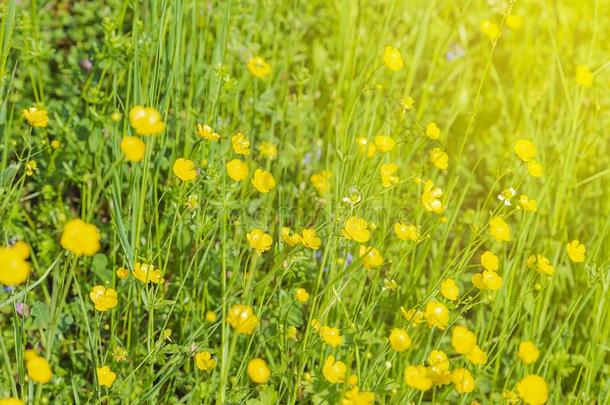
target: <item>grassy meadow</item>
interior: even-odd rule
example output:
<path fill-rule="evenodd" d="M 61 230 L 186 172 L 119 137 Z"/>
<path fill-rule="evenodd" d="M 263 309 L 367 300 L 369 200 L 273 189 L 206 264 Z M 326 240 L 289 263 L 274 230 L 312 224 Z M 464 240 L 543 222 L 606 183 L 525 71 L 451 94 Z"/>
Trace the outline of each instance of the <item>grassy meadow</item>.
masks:
<path fill-rule="evenodd" d="M 0 6 L 0 405 L 37 404 L 472 404 L 610 404 L 610 0 L 373 0 L 8 0 Z"/>

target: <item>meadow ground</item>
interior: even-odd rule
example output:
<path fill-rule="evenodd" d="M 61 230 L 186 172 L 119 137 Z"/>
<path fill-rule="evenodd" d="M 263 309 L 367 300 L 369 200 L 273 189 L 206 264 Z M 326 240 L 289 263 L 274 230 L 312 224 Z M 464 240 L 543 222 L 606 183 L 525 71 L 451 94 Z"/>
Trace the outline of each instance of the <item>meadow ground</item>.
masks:
<path fill-rule="evenodd" d="M 9 0 L 0 4 L 0 131 L 0 404 L 270 404 L 610 404 L 610 1 L 492 0 L 303 0 L 147 0 Z"/>

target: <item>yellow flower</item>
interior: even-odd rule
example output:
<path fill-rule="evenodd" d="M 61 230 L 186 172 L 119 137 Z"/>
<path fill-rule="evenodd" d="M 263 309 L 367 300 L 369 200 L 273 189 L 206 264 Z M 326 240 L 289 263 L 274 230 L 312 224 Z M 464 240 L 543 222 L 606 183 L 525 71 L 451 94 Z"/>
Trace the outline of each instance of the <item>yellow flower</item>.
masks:
<path fill-rule="evenodd" d="M 419 237 L 419 230 L 415 225 L 411 224 L 395 223 L 394 228 L 395 234 L 402 240 L 417 241 Z"/>
<path fill-rule="evenodd" d="M 159 284 L 164 282 L 160 270 L 154 268 L 153 264 L 140 263 L 136 263 L 133 272 L 133 276 L 138 280 L 144 283 L 150 283 Z"/>
<path fill-rule="evenodd" d="M 112 372 L 108 366 L 104 366 L 96 369 L 96 372 L 99 385 L 108 387 L 109 389 L 113 384 L 117 377 L 116 373 Z"/>
<path fill-rule="evenodd" d="M 571 261 L 577 263 L 584 262 L 585 259 L 586 249 L 585 245 L 581 243 L 577 240 L 573 240 L 565 246 L 569 257 Z"/>
<path fill-rule="evenodd" d="M 178 158 L 175 162 L 172 169 L 174 174 L 182 181 L 191 181 L 195 179 L 197 175 L 197 171 L 194 164 L 191 160 L 183 158 Z"/>
<path fill-rule="evenodd" d="M 0 405 L 25 405 L 23 401 L 16 397 L 9 397 L 11 398 L 1 399 L 0 400 Z"/>
<path fill-rule="evenodd" d="M 475 286 L 480 289 L 498 290 L 502 287 L 503 283 L 503 278 L 494 271 L 486 270 L 481 273 L 477 273 L 472 276 L 472 281 Z"/>
<path fill-rule="evenodd" d="M 268 76 L 271 72 L 271 67 L 263 58 L 259 56 L 254 57 L 250 58 L 247 64 L 248 69 L 252 75 L 258 78 L 264 78 Z"/>
<path fill-rule="evenodd" d="M 12 246 L 0 247 L 0 284 L 11 286 L 22 284 L 26 281 L 30 273 L 31 266 L 27 260 L 30 254 L 29 246 L 24 241 L 20 241 Z"/>
<path fill-rule="evenodd" d="M 374 143 L 370 142 L 364 137 L 357 137 L 356 141 L 358 145 L 360 153 L 366 155 L 370 158 L 374 156 L 377 152 L 377 148 Z"/>
<path fill-rule="evenodd" d="M 134 136 L 125 136 L 120 143 L 120 147 L 127 161 L 135 162 L 139 162 L 144 158 L 146 147 L 145 143 L 139 138 Z"/>
<path fill-rule="evenodd" d="M 403 68 L 404 62 L 400 53 L 399 50 L 391 46 L 387 46 L 384 50 L 383 60 L 385 65 L 390 69 L 394 71 L 398 71 Z"/>
<path fill-rule="evenodd" d="M 368 229 L 368 224 L 366 220 L 355 216 L 352 216 L 347 219 L 344 225 L 342 232 L 343 235 L 346 239 L 353 240 L 359 243 L 366 243 L 370 238 L 370 232 Z"/>
<path fill-rule="evenodd" d="M 400 179 L 399 176 L 395 176 L 394 174 L 399 168 L 398 164 L 392 163 L 388 163 L 386 164 L 382 164 L 380 168 L 381 176 L 383 187 L 387 188 L 392 186 L 398 183 Z"/>
<path fill-rule="evenodd" d="M 389 343 L 392 349 L 398 352 L 403 352 L 410 348 L 412 343 L 411 339 L 407 332 L 403 329 L 399 328 L 393 328 L 389 336 Z"/>
<path fill-rule="evenodd" d="M 384 135 L 378 135 L 374 138 L 374 142 L 377 149 L 381 152 L 390 152 L 395 146 L 395 142 L 390 136 Z"/>
<path fill-rule="evenodd" d="M 295 291 L 295 300 L 301 303 L 306 303 L 309 299 L 310 296 L 308 292 L 303 288 L 297 288 Z"/>
<path fill-rule="evenodd" d="M 507 14 L 505 21 L 505 25 L 509 28 L 513 30 L 518 30 L 522 27 L 523 21 L 523 20 L 522 16 L 509 14 L 508 16 Z"/>
<path fill-rule="evenodd" d="M 476 345 L 477 341 L 476 335 L 466 327 L 461 325 L 455 325 L 452 330 L 451 344 L 456 352 L 463 355 L 472 352 Z"/>
<path fill-rule="evenodd" d="M 26 367 L 28 375 L 32 381 L 42 384 L 47 383 L 52 379 L 53 374 L 50 366 L 48 362 L 45 358 L 38 355 L 30 350 L 26 351 L 25 358 Z"/>
<path fill-rule="evenodd" d="M 485 352 L 477 345 L 475 345 L 475 346 L 470 352 L 466 353 L 466 356 L 467 360 L 476 365 L 482 365 L 486 364 L 487 360 L 487 356 Z"/>
<path fill-rule="evenodd" d="M 278 153 L 277 146 L 272 143 L 267 141 L 263 141 L 258 147 L 258 148 L 260 155 L 266 158 L 271 160 L 275 159 Z"/>
<path fill-rule="evenodd" d="M 575 77 L 577 84 L 583 87 L 588 87 L 586 88 L 592 87 L 593 83 L 593 74 L 587 66 L 583 65 L 579 65 L 576 69 Z"/>
<path fill-rule="evenodd" d="M 321 243 L 321 239 L 317 235 L 315 230 L 307 228 L 302 231 L 301 235 L 303 245 L 308 248 L 315 250 L 319 249 Z"/>
<path fill-rule="evenodd" d="M 517 391 L 520 398 L 528 405 L 543 405 L 548 399 L 548 390 L 547 385 L 543 378 L 534 374 L 530 374 L 523 378 L 517 385 Z"/>
<path fill-rule="evenodd" d="M 217 316 L 215 312 L 210 310 L 207 310 L 205 314 L 205 320 L 210 323 L 213 323 L 217 321 Z"/>
<path fill-rule="evenodd" d="M 491 219 L 489 224 L 491 236 L 498 241 L 502 242 L 506 242 L 511 240 L 511 230 L 509 225 L 501 218 L 496 216 Z"/>
<path fill-rule="evenodd" d="M 135 130 L 138 135 L 155 135 L 160 133 L 165 129 L 165 125 L 158 110 L 152 107 L 135 106 L 130 110 L 129 117 L 131 125 Z"/>
<path fill-rule="evenodd" d="M 518 357 L 523 363 L 528 365 L 534 363 L 538 359 L 540 354 L 538 349 L 533 342 L 529 341 L 523 341 L 519 343 L 518 352 Z"/>
<path fill-rule="evenodd" d="M 228 310 L 227 321 L 231 327 L 235 329 L 239 333 L 251 335 L 258 326 L 260 322 L 258 317 L 254 314 L 252 309 L 250 306 L 241 304 L 235 304 Z"/>
<path fill-rule="evenodd" d="M 449 360 L 445 352 L 438 350 L 432 350 L 429 355 L 427 359 L 429 366 L 430 364 L 429 373 L 430 377 L 432 378 L 435 384 L 449 384 L 451 376 L 448 371 L 449 369 Z"/>
<path fill-rule="evenodd" d="M 248 175 L 249 170 L 247 165 L 242 160 L 238 159 L 234 159 L 227 162 L 226 167 L 229 177 L 235 181 L 241 181 L 245 179 Z"/>
<path fill-rule="evenodd" d="M 61 238 L 60 243 L 63 248 L 69 250 L 77 256 L 93 256 L 100 250 L 100 234 L 98 228 L 94 225 L 83 221 L 77 218 L 69 221 L 65 224 Z"/>
<path fill-rule="evenodd" d="M 524 139 L 520 139 L 516 141 L 514 147 L 514 151 L 520 159 L 524 162 L 530 162 L 537 154 L 537 149 L 535 145 L 529 140 Z"/>
<path fill-rule="evenodd" d="M 25 165 L 25 172 L 27 176 L 33 176 L 36 171 L 38 170 L 38 166 L 36 161 L 34 160 L 29 160 Z"/>
<path fill-rule="evenodd" d="M 53 149 L 57 149 L 59 148 L 61 144 L 60 145 L 60 141 L 55 139 L 51 141 L 51 146 Z"/>
<path fill-rule="evenodd" d="M 330 327 L 325 325 L 326 326 L 321 326 L 318 332 L 322 340 L 328 345 L 332 347 L 337 347 L 343 344 L 343 339 L 341 333 L 339 329 L 334 327 Z"/>
<path fill-rule="evenodd" d="M 527 195 L 521 195 L 519 198 L 519 202 L 524 211 L 535 212 L 537 211 L 537 201 L 533 199 L 529 199 Z"/>
<path fill-rule="evenodd" d="M 449 319 L 449 311 L 445 305 L 435 300 L 432 300 L 427 303 L 425 308 L 424 315 L 428 325 L 430 328 L 435 327 L 441 330 L 445 329 L 448 323 Z"/>
<path fill-rule="evenodd" d="M 486 36 L 493 41 L 495 41 L 500 35 L 500 28 L 494 23 L 488 20 L 485 20 L 481 22 L 480 27 L 481 32 Z"/>
<path fill-rule="evenodd" d="M 497 271 L 499 267 L 499 259 L 495 254 L 490 251 L 486 251 L 481 255 L 480 259 L 481 265 L 487 270 L 493 271 Z"/>
<path fill-rule="evenodd" d="M 247 366 L 247 371 L 248 375 L 253 382 L 259 384 L 263 384 L 270 378 L 271 372 L 264 359 L 259 358 L 255 358 L 250 360 Z"/>
<path fill-rule="evenodd" d="M 48 114 L 46 110 L 35 107 L 31 107 L 22 111 L 22 115 L 28 122 L 31 126 L 36 128 L 45 127 L 48 125 Z"/>
<path fill-rule="evenodd" d="M 459 293 L 459 289 L 457 285 L 453 279 L 449 278 L 441 282 L 440 290 L 442 295 L 446 298 L 452 301 L 458 300 Z"/>
<path fill-rule="evenodd" d="M 252 180 L 251 181 L 252 185 L 261 193 L 267 193 L 275 187 L 276 183 L 271 173 L 265 170 L 260 169 L 256 169 Z"/>
<path fill-rule="evenodd" d="M 554 266 L 550 263 L 549 259 L 541 255 L 537 255 L 536 257 L 537 263 L 537 271 L 542 274 L 553 275 L 555 272 Z"/>
<path fill-rule="evenodd" d="M 89 295 L 90 299 L 94 304 L 96 310 L 102 312 L 106 311 L 113 308 L 117 306 L 117 294 L 116 290 L 99 285 L 93 287 Z"/>
<path fill-rule="evenodd" d="M 423 312 L 414 308 L 407 310 L 403 307 L 401 305 L 400 309 L 401 313 L 403 316 L 407 321 L 416 325 L 423 323 L 425 321 Z"/>
<path fill-rule="evenodd" d="M 268 251 L 271 247 L 273 242 L 272 236 L 260 229 L 256 228 L 249 233 L 247 233 L 247 240 L 252 248 L 256 250 L 257 254 L 260 255 L 264 252 Z"/>
<path fill-rule="evenodd" d="M 290 235 L 291 230 L 287 227 L 282 227 L 280 232 L 282 240 L 288 245 L 288 246 L 293 247 L 301 243 L 302 241 L 301 236 L 297 233 L 292 234 L 294 235 Z"/>
<path fill-rule="evenodd" d="M 330 178 L 331 172 L 328 170 L 324 170 L 313 174 L 310 178 L 310 180 L 313 186 L 318 192 L 319 194 L 323 194 L 327 192 L 330 187 Z"/>
<path fill-rule="evenodd" d="M 196 367 L 202 371 L 207 371 L 211 370 L 216 367 L 217 361 L 212 355 L 209 351 L 204 351 L 196 353 L 195 358 Z"/>
<path fill-rule="evenodd" d="M 528 173 L 533 177 L 542 177 L 543 175 L 544 170 L 542 165 L 538 162 L 534 160 L 528 162 L 527 169 L 528 167 Z"/>
<path fill-rule="evenodd" d="M 196 132 L 199 137 L 206 140 L 211 141 L 217 141 L 220 139 L 220 135 L 213 130 L 209 125 L 205 124 L 197 124 L 196 127 Z"/>
<path fill-rule="evenodd" d="M 384 260 L 380 253 L 378 249 L 372 247 L 361 245 L 359 251 L 359 255 L 362 260 L 362 263 L 364 267 L 371 270 L 384 264 Z"/>
<path fill-rule="evenodd" d="M 442 189 L 434 186 L 434 184 L 431 180 L 427 180 L 424 184 L 423 192 L 421 198 L 422 204 L 427 211 L 432 212 L 437 214 L 441 214 L 445 209 L 444 205 L 440 200 L 443 194 Z"/>
<path fill-rule="evenodd" d="M 475 383 L 473 378 L 470 372 L 466 369 L 462 368 L 458 368 L 452 372 L 452 381 L 457 392 L 461 394 L 469 393 L 473 391 L 475 387 Z"/>
<path fill-rule="evenodd" d="M 415 366 L 409 365 L 411 366 L 407 366 L 404 372 L 404 380 L 407 385 L 412 388 L 416 389 L 420 391 L 426 391 L 430 389 L 433 385 L 433 381 L 430 375 L 429 371 L 427 367 L 421 365 Z"/>
<path fill-rule="evenodd" d="M 429 139 L 435 140 L 440 138 L 440 130 L 436 123 L 434 122 L 430 122 L 426 127 L 425 134 Z"/>
<path fill-rule="evenodd" d="M 346 377 L 347 368 L 344 362 L 339 361 L 335 361 L 335 356 L 329 355 L 326 359 L 323 366 L 323 374 L 327 381 L 333 384 L 338 384 L 344 382 Z"/>
<path fill-rule="evenodd" d="M 372 392 L 366 391 L 360 391 L 359 387 L 355 386 L 346 392 L 341 402 L 341 405 L 372 405 L 375 400 L 375 396 Z"/>
<path fill-rule="evenodd" d="M 250 154 L 250 143 L 243 133 L 239 132 L 231 138 L 232 147 L 235 153 L 240 155 L 244 155 L 246 156 Z"/>
<path fill-rule="evenodd" d="M 406 111 L 410 111 L 413 107 L 415 102 L 413 98 L 409 96 L 405 96 L 401 101 L 401 105 Z"/>
<path fill-rule="evenodd" d="M 448 162 L 449 158 L 447 154 L 439 148 L 437 147 L 431 150 L 429 154 L 429 158 L 431 163 L 438 168 L 445 171 L 448 167 Z"/>

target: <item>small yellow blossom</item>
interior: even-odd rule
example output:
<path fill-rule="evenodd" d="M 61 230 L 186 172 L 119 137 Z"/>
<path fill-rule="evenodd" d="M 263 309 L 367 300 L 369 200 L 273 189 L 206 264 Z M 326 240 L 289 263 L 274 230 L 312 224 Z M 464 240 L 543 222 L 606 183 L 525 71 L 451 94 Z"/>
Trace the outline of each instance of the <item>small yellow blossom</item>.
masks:
<path fill-rule="evenodd" d="M 28 122 L 31 126 L 37 128 L 46 127 L 48 124 L 48 114 L 46 110 L 35 107 L 30 107 L 22 111 L 22 115 Z"/>
<path fill-rule="evenodd" d="M 589 88 L 593 86 L 593 74 L 587 66 L 583 65 L 579 65 L 576 69 L 575 77 L 577 84 L 583 87 Z"/>
<path fill-rule="evenodd" d="M 481 32 L 491 40 L 494 41 L 498 39 L 501 33 L 499 28 L 498 25 L 488 20 L 485 20 L 481 22 L 480 27 Z"/>
<path fill-rule="evenodd" d="M 339 329 L 334 327 L 330 327 L 325 325 L 319 328 L 318 332 L 322 340 L 328 345 L 332 347 L 337 347 L 343 344 L 343 338 Z"/>
<path fill-rule="evenodd" d="M 425 134 L 429 139 L 435 140 L 440 138 L 440 130 L 436 123 L 434 122 L 430 122 L 426 127 Z"/>
<path fill-rule="evenodd" d="M 93 256 L 100 250 L 100 234 L 98 228 L 94 225 L 83 221 L 77 218 L 69 221 L 65 224 L 61 238 L 60 243 L 63 248 L 68 250 L 78 256 Z"/>
<path fill-rule="evenodd" d="M 377 148 L 374 142 L 369 142 L 369 140 L 364 137 L 357 137 L 356 141 L 358 145 L 359 151 L 361 154 L 365 155 L 370 158 L 374 156 L 377 152 Z"/>
<path fill-rule="evenodd" d="M 112 372 L 109 366 L 104 366 L 96 369 L 97 378 L 100 386 L 105 386 L 109 388 L 113 385 L 117 377 L 116 373 Z"/>
<path fill-rule="evenodd" d="M 359 251 L 359 255 L 362 261 L 363 266 L 368 269 L 374 269 L 384 264 L 384 260 L 378 249 L 368 246 L 361 245 Z"/>
<path fill-rule="evenodd" d="M 211 370 L 216 367 L 217 361 L 215 357 L 208 351 L 203 351 L 196 353 L 195 358 L 196 367 L 202 371 L 207 371 Z"/>
<path fill-rule="evenodd" d="M 372 405 L 375 400 L 375 396 L 372 392 L 366 391 L 360 391 L 359 387 L 355 386 L 347 391 L 341 401 L 340 405 Z"/>
<path fill-rule="evenodd" d="M 491 219 L 489 223 L 490 231 L 492 237 L 498 241 L 502 242 L 506 242 L 511 240 L 511 230 L 509 225 L 500 217 L 495 216 Z"/>
<path fill-rule="evenodd" d="M 246 138 L 244 134 L 239 132 L 233 136 L 232 136 L 231 140 L 233 151 L 237 154 L 246 156 L 250 154 L 250 141 Z"/>
<path fill-rule="evenodd" d="M 303 288 L 296 288 L 294 296 L 296 301 L 300 302 L 301 303 L 306 303 L 309 299 L 310 296 L 308 292 Z"/>
<path fill-rule="evenodd" d="M 412 224 L 395 223 L 394 227 L 395 235 L 402 240 L 417 241 L 419 238 L 419 230 L 417 226 Z"/>
<path fill-rule="evenodd" d="M 341 361 L 336 361 L 334 356 L 330 355 L 326 359 L 323 366 L 323 374 L 327 381 L 333 384 L 338 384 L 344 382 L 346 377 L 347 368 L 345 364 Z"/>
<path fill-rule="evenodd" d="M 440 214 L 445 211 L 445 207 L 440 199 L 442 197 L 443 193 L 442 189 L 434 186 L 434 184 L 431 180 L 427 180 L 424 184 L 423 192 L 421 198 L 422 204 L 427 211 L 435 213 Z"/>
<path fill-rule="evenodd" d="M 271 72 L 271 66 L 263 58 L 259 56 L 251 57 L 247 63 L 247 67 L 251 74 L 256 77 L 261 79 L 267 77 Z"/>
<path fill-rule="evenodd" d="M 197 124 L 196 127 L 196 134 L 201 138 L 210 141 L 217 141 L 220 139 L 220 135 L 213 130 L 209 125 L 205 124 Z"/>
<path fill-rule="evenodd" d="M 295 233 L 291 235 L 291 231 L 290 228 L 286 227 L 282 227 L 281 230 L 280 234 L 281 238 L 288 246 L 293 247 L 301 243 L 302 243 L 302 239 L 300 235 L 297 233 Z"/>
<path fill-rule="evenodd" d="M 271 372 L 264 359 L 259 358 L 255 358 L 250 360 L 247 367 L 247 371 L 248 375 L 253 382 L 259 384 L 263 384 L 270 378 Z"/>
<path fill-rule="evenodd" d="M 542 405 L 546 403 L 548 399 L 548 389 L 545 380 L 541 377 L 534 374 L 530 374 L 523 378 L 517 385 L 517 392 L 520 398 L 528 405 Z"/>
<path fill-rule="evenodd" d="M 140 263 L 139 262 L 134 264 L 133 276 L 138 280 L 144 283 L 150 283 L 159 284 L 164 282 L 160 269 L 155 269 L 152 264 Z"/>
<path fill-rule="evenodd" d="M 23 401 L 16 397 L 11 397 L 4 399 L 0 399 L 0 405 L 25 405 Z"/>
<path fill-rule="evenodd" d="M 458 300 L 459 293 L 459 289 L 457 285 L 453 279 L 449 278 L 444 280 L 441 284 L 440 289 L 442 295 L 449 300 L 454 301 Z"/>
<path fill-rule="evenodd" d="M 395 142 L 390 136 L 384 135 L 377 135 L 374 139 L 374 143 L 377 149 L 381 152 L 389 152 L 393 150 L 395 146 Z"/>
<path fill-rule="evenodd" d="M 538 349 L 534 343 L 530 341 L 523 341 L 519 343 L 518 352 L 518 356 L 521 361 L 525 364 L 529 365 L 534 363 L 538 359 L 540 354 Z"/>
<path fill-rule="evenodd" d="M 139 138 L 134 136 L 125 136 L 120 143 L 120 147 L 127 161 L 135 162 L 139 162 L 144 158 L 145 154 L 146 146 L 144 142 Z"/>
<path fill-rule="evenodd" d="M 90 299 L 94 304 L 96 310 L 102 312 L 106 311 L 113 308 L 117 306 L 117 294 L 116 290 L 99 285 L 93 287 L 89 295 Z"/>
<path fill-rule="evenodd" d="M 22 284 L 27 280 L 31 270 L 31 265 L 27 260 L 30 255 L 30 248 L 25 242 L 20 241 L 12 246 L 0 247 L 0 284 L 11 286 Z"/>
<path fill-rule="evenodd" d="M 387 46 L 384 50 L 383 59 L 385 66 L 394 71 L 398 71 L 402 69 L 404 65 L 404 62 L 401 55 L 399 50 L 391 46 Z"/>
<path fill-rule="evenodd" d="M 260 322 L 258 317 L 254 313 L 250 306 L 241 304 L 235 304 L 229 310 L 227 316 L 227 321 L 231 327 L 240 333 L 251 335 L 258 326 Z"/>
<path fill-rule="evenodd" d="M 451 343 L 455 351 L 459 354 L 463 355 L 472 352 L 476 345 L 477 341 L 476 335 L 466 327 L 461 325 L 455 325 L 452 330 Z"/>
<path fill-rule="evenodd" d="M 401 313 L 406 320 L 411 323 L 415 325 L 421 324 L 421 323 L 425 322 L 425 318 L 423 312 L 414 308 L 412 308 L 408 310 L 401 306 L 400 309 Z"/>
<path fill-rule="evenodd" d="M 519 203 L 524 211 L 532 212 L 536 212 L 537 210 L 537 202 L 535 199 L 531 199 L 526 195 L 521 195 L 519 198 Z"/>
<path fill-rule="evenodd" d="M 322 241 L 317 235 L 315 230 L 307 228 L 302 230 L 301 235 L 302 242 L 305 247 L 315 250 L 319 249 Z"/>
<path fill-rule="evenodd" d="M 328 170 L 324 170 L 313 174 L 310 178 L 311 183 L 313 187 L 317 190 L 319 194 L 325 194 L 329 190 L 330 186 L 330 178 L 331 172 Z"/>
<path fill-rule="evenodd" d="M 368 229 L 368 224 L 366 220 L 355 216 L 352 216 L 347 219 L 344 225 L 342 232 L 343 235 L 346 239 L 353 240 L 359 243 L 365 243 L 369 240 L 371 235 Z"/>
<path fill-rule="evenodd" d="M 393 163 L 381 164 L 380 170 L 382 182 L 383 187 L 391 187 L 399 182 L 400 179 L 399 176 L 394 175 L 399 168 L 398 164 Z"/>
<path fill-rule="evenodd" d="M 275 180 L 271 173 L 265 170 L 260 169 L 256 169 L 253 177 L 251 181 L 252 185 L 261 193 L 267 193 L 273 189 L 276 185 Z"/>
<path fill-rule="evenodd" d="M 416 366 L 410 365 L 405 368 L 404 374 L 404 380 L 406 384 L 410 387 L 420 391 L 427 391 L 432 387 L 433 383 L 430 373 L 427 367 L 420 365 Z"/>
<path fill-rule="evenodd" d="M 409 111 L 414 107 L 415 102 L 413 98 L 409 96 L 405 96 L 401 101 L 401 105 L 404 110 Z"/>
<path fill-rule="evenodd" d="M 473 364 L 478 365 L 482 365 L 486 364 L 487 360 L 487 354 L 477 345 L 475 345 L 475 346 L 470 352 L 466 353 L 466 356 L 467 360 Z"/>
<path fill-rule="evenodd" d="M 241 181 L 247 178 L 249 172 L 248 167 L 246 163 L 239 159 L 234 159 L 227 162 L 226 166 L 227 172 L 230 178 L 235 181 Z"/>
<path fill-rule="evenodd" d="M 497 271 L 499 267 L 499 258 L 493 252 L 489 251 L 486 251 L 481 255 L 480 259 L 481 265 L 487 270 L 493 271 Z"/>
<path fill-rule="evenodd" d="M 541 255 L 537 255 L 536 257 L 537 267 L 537 271 L 542 274 L 545 274 L 550 276 L 554 274 L 555 273 L 555 269 L 553 265 L 551 264 L 549 259 Z"/>
<path fill-rule="evenodd" d="M 527 167 L 528 169 L 528 173 L 533 177 L 534 177 L 538 178 L 543 176 L 544 170 L 542 165 L 538 162 L 534 160 L 533 160 L 529 162 L 528 163 Z"/>
<path fill-rule="evenodd" d="M 392 349 L 398 352 L 403 352 L 410 348 L 412 343 L 411 339 L 406 330 L 399 328 L 393 328 L 389 336 L 389 343 Z"/>
<path fill-rule="evenodd" d="M 257 254 L 260 255 L 270 249 L 272 245 L 273 241 L 272 237 L 261 229 L 255 228 L 249 233 L 247 233 L 247 240 L 252 248 L 255 249 Z"/>
<path fill-rule="evenodd" d="M 37 173 L 38 167 L 37 162 L 34 160 L 29 160 L 25 165 L 25 172 L 27 176 L 33 176 L 36 171 Z"/>
<path fill-rule="evenodd" d="M 537 154 L 537 149 L 533 142 L 529 140 L 525 139 L 518 139 L 515 143 L 514 147 L 514 151 L 521 160 L 526 163 L 532 161 Z"/>
<path fill-rule="evenodd" d="M 129 117 L 131 125 L 135 130 L 138 135 L 155 135 L 160 133 L 166 128 L 159 111 L 152 107 L 135 106 L 130 110 Z"/>
<path fill-rule="evenodd" d="M 469 393 L 473 391 L 475 387 L 475 383 L 473 378 L 470 372 L 466 369 L 462 368 L 458 368 L 451 373 L 452 381 L 457 392 L 461 394 Z"/>
<path fill-rule="evenodd" d="M 522 16 L 510 14 L 506 16 L 505 23 L 506 27 L 513 30 L 518 30 L 522 27 L 523 21 L 523 20 Z"/>
<path fill-rule="evenodd" d="M 435 327 L 443 331 L 447 326 L 449 321 L 449 311 L 445 305 L 435 300 L 430 300 L 426 305 L 424 313 L 425 318 L 429 327 L 431 328 Z"/>
<path fill-rule="evenodd" d="M 194 162 L 188 159 L 182 158 L 178 158 L 174 163 L 172 170 L 175 175 L 182 181 L 191 181 L 195 179 L 197 175 L 197 171 L 195 167 Z"/>
<path fill-rule="evenodd" d="M 265 141 L 258 145 L 258 149 L 261 156 L 270 160 L 272 160 L 276 158 L 278 153 L 277 146 L 269 141 Z"/>
<path fill-rule="evenodd" d="M 217 321 L 217 316 L 215 312 L 210 310 L 207 310 L 205 314 L 205 320 L 210 323 L 213 323 Z"/>
<path fill-rule="evenodd" d="M 48 383 L 52 378 L 53 374 L 50 366 L 48 362 L 45 358 L 38 355 L 32 350 L 27 350 L 24 356 L 26 365 L 27 373 L 30 379 L 35 382 L 42 384 Z"/>
<path fill-rule="evenodd" d="M 430 151 L 429 156 L 430 162 L 439 169 L 444 170 L 448 169 L 448 165 L 449 159 L 448 154 L 443 151 L 440 148 L 436 147 Z"/>
<path fill-rule="evenodd" d="M 565 246 L 569 257 L 571 261 L 575 263 L 579 263 L 584 262 L 586 253 L 586 249 L 585 245 L 581 243 L 577 240 L 573 240 Z"/>

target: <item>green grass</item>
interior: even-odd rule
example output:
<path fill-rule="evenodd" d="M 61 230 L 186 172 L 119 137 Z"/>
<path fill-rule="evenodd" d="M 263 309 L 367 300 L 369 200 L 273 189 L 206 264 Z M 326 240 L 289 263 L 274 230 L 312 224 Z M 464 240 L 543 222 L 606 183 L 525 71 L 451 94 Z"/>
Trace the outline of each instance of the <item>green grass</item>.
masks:
<path fill-rule="evenodd" d="M 99 1 L 7 1 L 0 5 L 0 132 L 0 247 L 23 239 L 31 248 L 32 273 L 25 284 L 0 290 L 0 399 L 16 395 L 27 403 L 227 403 L 339 403 L 351 385 L 328 383 L 321 368 L 329 353 L 346 363 L 350 374 L 358 375 L 360 389 L 375 393 L 376 403 L 500 403 L 526 374 L 540 374 L 549 386 L 549 404 L 610 403 L 610 61 L 608 57 L 610 2 L 603 0 L 563 2 L 541 1 L 338 0 L 284 1 L 119 0 Z M 406 366 L 423 364 L 434 348 L 448 353 L 451 369 L 466 367 L 477 381 L 473 392 L 461 396 L 451 383 L 420 393 L 402 380 Z M 127 163 L 119 146 L 123 136 L 135 135 L 127 116 L 135 104 L 159 109 L 167 128 L 158 136 L 144 137 L 147 152 L 142 163 Z M 235 157 L 230 137 L 240 130 L 251 140 L 251 154 L 245 158 L 252 175 L 257 167 L 271 171 L 278 184 L 270 193 L 260 194 L 249 181 L 233 182 L 226 174 L 225 163 Z M 65 222 L 77 217 L 96 225 L 101 233 L 101 249 L 94 257 L 77 257 L 59 245 Z M 366 219 L 373 230 L 368 245 L 379 249 L 386 263 L 367 271 L 358 257 L 359 244 L 342 236 L 344 221 L 353 214 Z M 432 298 L 445 303 L 451 312 L 446 331 L 407 322 L 399 308 L 424 308 Z M 466 324 L 488 356 L 487 364 L 476 366 L 456 354 L 451 344 L 452 325 Z M 478 256 L 487 249 L 498 255 L 504 284 L 498 292 L 474 289 L 470 277 L 481 269 Z M 237 334 L 225 320 L 233 304 L 249 304 L 262 322 L 252 335 Z M 536 144 L 545 175 L 534 179 L 512 150 L 516 139 L 529 139 Z M 49 360 L 54 378 L 41 385 L 27 377 L 23 352 L 30 347 Z M 323 240 L 319 251 L 288 246 L 279 237 L 283 225 L 295 231 L 313 227 Z M 144 284 L 132 277 L 122 280 L 115 273 L 120 266 L 132 270 L 136 262 L 151 263 L 164 272 L 164 284 Z M 447 210 L 438 216 L 422 208 L 420 177 L 442 188 Z M 397 143 L 393 151 L 368 158 L 359 153 L 356 137 L 374 138 L 377 134 L 390 135 Z M 88 293 L 95 284 L 117 289 L 118 307 L 106 312 L 95 311 Z M 245 369 L 253 357 L 265 358 L 272 374 L 266 384 L 253 384 Z M 273 235 L 272 249 L 258 257 L 245 238 L 254 227 Z M 340 328 L 345 344 L 334 349 L 323 343 L 310 321 Z M 489 236 L 488 222 L 493 215 L 505 218 L 512 230 L 512 241 L 502 244 Z M 200 170 L 195 182 L 181 182 L 171 170 L 179 157 L 191 159 Z M 414 342 L 405 353 L 393 352 L 386 339 L 394 326 L 406 329 Z M 49 111 L 47 128 L 31 128 L 20 112 L 34 105 Z M 417 223 L 423 237 L 416 243 L 401 240 L 394 233 L 395 222 Z M 522 339 L 533 341 L 541 356 L 532 366 L 518 361 L 517 348 Z M 395 73 L 382 64 L 385 46 L 399 48 L 406 66 Z M 526 266 L 529 255 L 547 256 L 557 272 L 547 277 Z M 391 188 L 381 187 L 380 166 L 397 162 L 400 181 Z M 319 195 L 310 182 L 311 175 L 324 169 L 332 172 L 328 194 Z M 271 65 L 271 75 L 256 79 L 245 66 L 257 54 Z M 585 263 L 570 262 L 565 245 L 576 238 L 587 246 Z M 449 169 L 443 172 L 429 163 L 428 152 L 437 145 L 449 154 Z M 445 278 L 455 278 L 461 292 L 455 304 L 442 297 L 438 287 Z M 194 354 L 205 349 L 215 355 L 219 364 L 209 372 L 196 369 Z M 108 365 L 118 376 L 111 389 L 98 385 L 95 367 Z M 592 88 L 576 84 L 576 66 L 587 65 L 595 76 Z M 206 122 L 222 136 L 218 143 L 201 140 L 194 129 Z M 480 32 L 481 21 L 492 20 L 503 32 L 496 43 Z M 279 155 L 273 160 L 262 157 L 257 148 L 264 140 L 277 145 Z M 521 193 L 537 200 L 537 213 L 517 209 Z M 505 27 L 506 9 L 524 18 L 521 29 Z M 425 126 L 434 120 L 442 131 L 438 142 L 424 136 Z M 495 197 L 510 186 L 518 190 L 510 207 Z M 301 286 L 311 294 L 307 304 L 296 303 L 293 292 Z M 410 95 L 416 103 L 406 112 L 400 101 Z M 112 355 L 117 347 L 128 351 L 124 362 Z M 343 200 L 356 192 L 361 200 L 352 206 Z M 25 166 L 35 160 L 38 169 L 30 176 Z M 191 196 L 198 196 L 198 208 L 186 206 Z M 28 304 L 29 316 L 19 315 L 20 304 Z M 217 321 L 205 321 L 208 310 L 216 313 Z M 287 331 L 296 326 L 296 341 Z"/>

